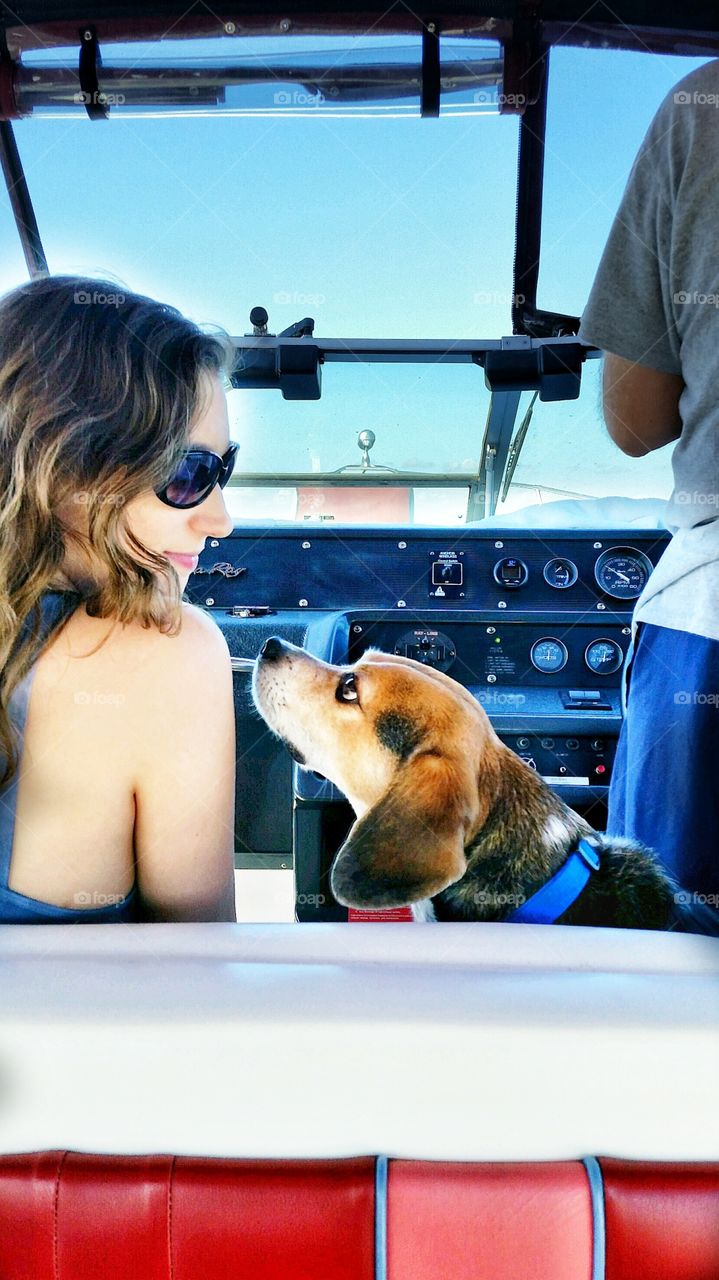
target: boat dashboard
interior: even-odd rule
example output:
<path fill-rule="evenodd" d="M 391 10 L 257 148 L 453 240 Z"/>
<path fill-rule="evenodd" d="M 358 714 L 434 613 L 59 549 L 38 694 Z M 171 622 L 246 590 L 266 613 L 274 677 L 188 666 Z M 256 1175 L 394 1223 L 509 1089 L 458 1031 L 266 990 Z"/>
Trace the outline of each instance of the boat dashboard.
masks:
<path fill-rule="evenodd" d="M 284 746 L 257 721 L 248 681 L 259 649 L 269 636 L 277 635 L 336 665 L 354 664 L 369 647 L 406 656 L 448 674 L 479 700 L 501 740 L 543 777 L 562 799 L 602 830 L 622 714 L 622 682 L 630 647 L 632 609 L 669 541 L 667 531 L 654 529 L 578 530 L 408 527 L 302 526 L 238 523 L 229 538 L 209 543 L 186 589 L 188 599 L 211 614 L 226 637 L 233 661 L 238 742 L 237 868 L 294 869 L 296 919 L 316 922 L 347 920 L 347 911 L 333 899 L 328 884 L 331 862 L 354 817 L 344 797 L 331 782 L 292 763 Z"/>

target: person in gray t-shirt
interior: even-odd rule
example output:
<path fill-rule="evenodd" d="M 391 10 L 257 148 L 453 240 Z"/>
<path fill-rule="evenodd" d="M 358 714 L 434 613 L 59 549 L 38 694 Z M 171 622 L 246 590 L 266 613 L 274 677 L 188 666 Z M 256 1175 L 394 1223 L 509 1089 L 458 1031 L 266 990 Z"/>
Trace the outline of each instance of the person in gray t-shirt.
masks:
<path fill-rule="evenodd" d="M 719 798 L 712 774 L 719 741 L 719 401 L 714 380 L 719 340 L 719 267 L 715 250 L 719 223 L 715 193 L 719 179 L 719 61 L 711 61 L 690 74 L 668 94 L 654 118 L 637 155 L 582 318 L 579 338 L 605 350 L 603 397 L 608 433 L 626 453 L 637 457 L 673 441 L 674 489 L 665 520 L 674 536 L 639 600 L 634 615 L 630 692 L 612 780 L 607 828 L 611 833 L 637 838 L 652 846 L 686 888 L 719 901 Z"/>

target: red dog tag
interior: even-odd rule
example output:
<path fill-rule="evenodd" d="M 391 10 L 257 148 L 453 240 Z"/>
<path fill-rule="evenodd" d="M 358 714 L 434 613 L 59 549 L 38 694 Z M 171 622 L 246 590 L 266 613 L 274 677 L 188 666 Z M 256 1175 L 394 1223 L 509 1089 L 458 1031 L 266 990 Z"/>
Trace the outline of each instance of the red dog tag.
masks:
<path fill-rule="evenodd" d="M 348 909 L 348 922 L 393 922 L 397 921 L 414 922 L 411 906 L 391 909 Z"/>

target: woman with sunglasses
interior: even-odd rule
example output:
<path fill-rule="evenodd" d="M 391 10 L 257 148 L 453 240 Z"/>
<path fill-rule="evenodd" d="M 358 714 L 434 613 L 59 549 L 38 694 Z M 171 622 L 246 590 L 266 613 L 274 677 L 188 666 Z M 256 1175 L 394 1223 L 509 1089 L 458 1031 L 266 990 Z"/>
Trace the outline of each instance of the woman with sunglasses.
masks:
<path fill-rule="evenodd" d="M 0 923 L 234 920 L 234 829 L 235 729 L 230 657 L 224 635 L 208 615 L 181 597 L 207 539 L 226 537 L 233 527 L 220 491 L 230 478 L 238 445 L 230 444 L 224 385 L 232 351 L 228 337 L 205 333 L 174 309 L 101 280 L 59 276 L 34 279 L 0 300 Z"/>

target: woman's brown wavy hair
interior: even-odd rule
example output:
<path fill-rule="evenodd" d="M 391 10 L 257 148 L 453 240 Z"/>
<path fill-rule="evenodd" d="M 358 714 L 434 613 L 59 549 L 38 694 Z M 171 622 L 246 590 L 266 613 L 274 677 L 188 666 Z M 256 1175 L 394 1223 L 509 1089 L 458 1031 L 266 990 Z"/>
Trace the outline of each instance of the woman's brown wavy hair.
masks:
<path fill-rule="evenodd" d="M 47 276 L 32 280 L 0 298 L 0 766 L 0 788 L 8 784 L 18 771 L 17 730 L 8 713 L 9 698 L 45 646 L 40 636 L 40 598 L 60 571 L 70 542 L 90 550 L 108 572 L 101 586 L 82 584 L 81 592 L 88 615 L 153 626 L 173 636 L 180 629 L 182 597 L 178 575 L 168 560 L 136 540 L 125 523 L 125 506 L 130 500 L 167 482 L 186 448 L 190 428 L 207 403 L 210 373 L 226 377 L 231 363 L 231 342 L 223 330 L 207 334 L 174 308 L 104 280 L 70 276 Z M 80 501 L 87 516 L 87 539 L 61 519 L 61 507 Z"/>

